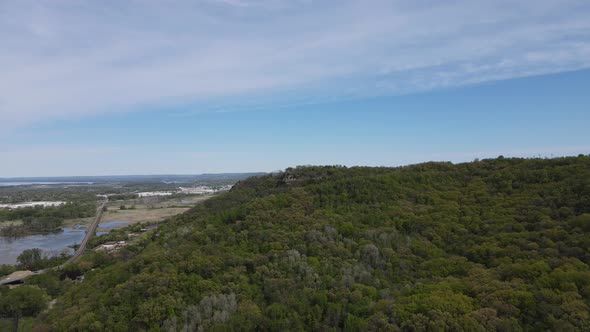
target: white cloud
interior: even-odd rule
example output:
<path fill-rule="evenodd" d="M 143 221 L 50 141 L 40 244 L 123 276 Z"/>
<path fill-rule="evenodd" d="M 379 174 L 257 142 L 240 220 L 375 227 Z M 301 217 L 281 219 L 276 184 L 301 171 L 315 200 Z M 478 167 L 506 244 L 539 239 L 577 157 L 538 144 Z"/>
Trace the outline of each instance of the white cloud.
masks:
<path fill-rule="evenodd" d="M 295 95 L 318 99 L 405 93 L 517 77 L 573 70 L 590 67 L 590 4 L 583 0 L 549 1 L 391 1 L 347 1 L 213 0 L 197 2 L 176 0 L 165 1 L 85 2 L 69 0 L 49 1 L 0 1 L 0 117 L 4 126 L 13 127 L 41 120 L 119 111 L 156 103 L 236 98 L 255 95 L 259 98 L 283 96 L 286 102 Z"/>

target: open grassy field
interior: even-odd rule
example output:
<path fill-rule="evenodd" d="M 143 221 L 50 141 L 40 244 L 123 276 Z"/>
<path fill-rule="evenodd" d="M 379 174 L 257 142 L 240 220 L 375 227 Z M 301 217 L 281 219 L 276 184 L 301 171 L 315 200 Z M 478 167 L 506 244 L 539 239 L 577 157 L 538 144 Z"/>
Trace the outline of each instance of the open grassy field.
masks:
<path fill-rule="evenodd" d="M 123 227 L 127 225 L 142 222 L 159 222 L 169 217 L 186 211 L 191 208 L 196 204 L 205 200 L 214 195 L 204 195 L 202 196 L 194 196 L 181 198 L 167 199 L 163 197 L 147 199 L 139 199 L 124 201 L 109 202 L 107 205 L 107 210 L 103 215 L 102 222 L 123 221 L 120 225 L 115 225 L 114 228 Z M 66 221 L 65 226 L 70 227 L 79 224 L 85 225 L 90 223 L 93 218 L 84 218 L 82 219 L 74 219 Z M 120 208 L 125 205 L 125 209 Z M 100 227 L 98 230 L 103 231 Z M 133 205 L 134 209 L 130 209 Z"/>
<path fill-rule="evenodd" d="M 0 221 L 0 228 L 11 226 L 18 226 L 22 224 L 22 220 L 10 220 L 8 221 Z"/>

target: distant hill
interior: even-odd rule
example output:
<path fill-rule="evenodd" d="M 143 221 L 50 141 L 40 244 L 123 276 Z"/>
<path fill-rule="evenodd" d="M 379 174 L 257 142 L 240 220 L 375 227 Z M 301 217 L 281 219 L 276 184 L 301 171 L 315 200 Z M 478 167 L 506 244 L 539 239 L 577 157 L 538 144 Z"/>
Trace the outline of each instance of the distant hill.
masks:
<path fill-rule="evenodd" d="M 188 180 L 193 181 L 203 180 L 236 179 L 241 179 L 253 176 L 261 175 L 266 173 L 258 172 L 260 173 L 221 173 L 211 174 L 177 175 L 173 174 L 165 175 L 124 175 L 102 176 L 75 176 L 53 177 L 24 177 L 0 178 L 0 182 L 91 182 L 96 183 L 122 181 L 158 181 Z"/>
<path fill-rule="evenodd" d="M 460 164 L 434 162 L 395 168 L 300 167 L 243 180 L 229 192 L 212 199 L 160 226 L 151 238 L 125 249 L 115 259 L 99 254 L 89 254 L 76 268 L 86 274 L 83 283 L 66 282 L 57 303 L 41 321 L 56 330 L 126 331 L 130 330 L 173 331 L 248 330 L 277 331 L 297 330 L 394 331 L 590 331 L 590 156 L 549 159 L 492 159 Z"/>

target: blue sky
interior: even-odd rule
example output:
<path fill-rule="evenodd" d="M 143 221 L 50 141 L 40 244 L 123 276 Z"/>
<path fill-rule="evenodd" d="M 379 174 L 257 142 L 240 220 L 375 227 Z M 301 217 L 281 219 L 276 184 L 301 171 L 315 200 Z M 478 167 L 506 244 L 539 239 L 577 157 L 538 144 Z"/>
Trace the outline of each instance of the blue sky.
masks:
<path fill-rule="evenodd" d="M 172 1 L 86 2 L 62 1 L 0 2 L 0 177 L 270 171 L 303 164 L 398 165 L 433 160 L 465 161 L 494 156 L 554 156 L 590 153 L 590 20 L 590 3 L 583 1 L 422 1 L 408 2 L 384 1 Z"/>

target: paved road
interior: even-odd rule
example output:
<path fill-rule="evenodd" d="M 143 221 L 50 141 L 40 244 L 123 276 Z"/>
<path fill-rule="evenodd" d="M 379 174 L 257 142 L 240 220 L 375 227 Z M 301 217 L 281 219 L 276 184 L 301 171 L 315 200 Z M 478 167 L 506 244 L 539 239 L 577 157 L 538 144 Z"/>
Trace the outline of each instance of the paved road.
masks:
<path fill-rule="evenodd" d="M 17 281 L 23 280 L 32 275 L 40 274 L 52 269 L 60 268 L 78 259 L 84 252 L 87 244 L 89 240 L 94 234 L 99 224 L 103 214 L 103 209 L 107 202 L 108 201 L 103 201 L 97 209 L 96 213 L 95 218 L 92 223 L 89 227 L 85 236 L 81 242 L 80 245 L 74 255 L 63 264 L 57 267 L 51 268 L 46 269 L 33 272 L 29 271 L 18 271 L 14 273 L 9 276 L 0 279 L 0 285 L 11 283 Z"/>

